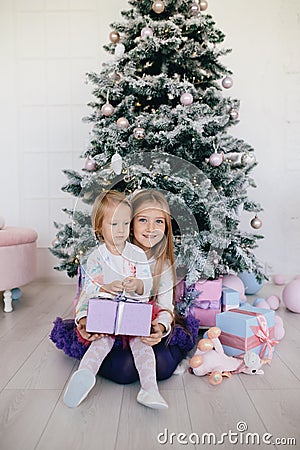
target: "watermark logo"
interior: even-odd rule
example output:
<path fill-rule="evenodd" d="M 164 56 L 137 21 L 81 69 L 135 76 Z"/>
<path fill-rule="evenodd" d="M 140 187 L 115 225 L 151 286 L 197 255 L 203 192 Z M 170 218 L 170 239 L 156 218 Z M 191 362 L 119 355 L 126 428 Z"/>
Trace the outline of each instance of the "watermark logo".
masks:
<path fill-rule="evenodd" d="M 178 445 L 176 444 L 186 445 L 190 444 L 197 445 L 220 445 L 220 446 L 228 444 L 237 445 L 255 446 L 264 445 L 269 445 L 296 446 L 296 438 L 292 437 L 274 437 L 272 434 L 267 432 L 262 434 L 248 431 L 248 424 L 244 421 L 239 421 L 236 425 L 236 429 L 234 430 L 229 429 L 228 431 L 218 434 L 211 432 L 204 432 L 201 434 L 193 432 L 189 434 L 182 432 L 175 433 L 166 428 L 157 435 L 157 442 L 161 445 Z"/>

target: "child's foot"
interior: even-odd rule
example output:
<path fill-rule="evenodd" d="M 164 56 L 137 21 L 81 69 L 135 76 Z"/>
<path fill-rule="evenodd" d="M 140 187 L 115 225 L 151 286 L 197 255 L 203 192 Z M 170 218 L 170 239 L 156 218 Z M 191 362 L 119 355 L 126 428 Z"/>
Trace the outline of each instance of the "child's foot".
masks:
<path fill-rule="evenodd" d="M 66 405 L 71 408 L 77 407 L 87 396 L 96 383 L 96 379 L 92 372 L 86 369 L 79 369 L 73 374 L 69 382 L 65 391 L 63 400 Z"/>
<path fill-rule="evenodd" d="M 165 409 L 169 408 L 167 403 L 163 398 L 158 391 L 147 391 L 142 388 L 141 388 L 137 396 L 137 401 L 145 406 L 146 406 L 153 409 Z"/>

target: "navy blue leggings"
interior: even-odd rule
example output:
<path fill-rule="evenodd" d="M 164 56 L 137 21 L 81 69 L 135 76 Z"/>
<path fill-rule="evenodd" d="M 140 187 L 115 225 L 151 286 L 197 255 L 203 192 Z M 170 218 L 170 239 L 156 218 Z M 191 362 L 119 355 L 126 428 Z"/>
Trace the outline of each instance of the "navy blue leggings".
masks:
<path fill-rule="evenodd" d="M 99 374 L 104 377 L 119 384 L 131 384 L 139 379 L 138 373 L 135 367 L 133 357 L 130 348 L 114 347 L 106 357 L 103 362 L 99 371 Z M 162 340 L 161 342 L 153 347 L 156 358 L 156 368 L 157 380 L 162 380 L 170 378 L 180 361 L 184 358 L 185 354 L 181 351 L 177 345 L 167 346 L 165 340 Z"/>

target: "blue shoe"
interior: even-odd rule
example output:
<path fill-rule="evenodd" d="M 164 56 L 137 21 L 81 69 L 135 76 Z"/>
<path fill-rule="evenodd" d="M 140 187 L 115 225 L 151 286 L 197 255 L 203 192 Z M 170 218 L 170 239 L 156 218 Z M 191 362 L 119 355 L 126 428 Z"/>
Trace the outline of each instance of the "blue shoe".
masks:
<path fill-rule="evenodd" d="M 63 400 L 66 405 L 71 408 L 75 408 L 86 398 L 88 394 L 94 386 L 96 382 L 96 379 L 92 372 L 86 369 L 79 369 L 73 374 L 68 384 L 64 394 Z"/>

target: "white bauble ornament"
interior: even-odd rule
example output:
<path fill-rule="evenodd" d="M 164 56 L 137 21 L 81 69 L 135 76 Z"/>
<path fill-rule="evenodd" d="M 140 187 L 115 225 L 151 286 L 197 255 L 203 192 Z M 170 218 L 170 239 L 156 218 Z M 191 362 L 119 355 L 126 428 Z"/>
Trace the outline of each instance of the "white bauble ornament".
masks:
<path fill-rule="evenodd" d="M 4 229 L 5 225 L 5 220 L 3 216 L 0 216 L 0 230 L 3 229 Z"/>
<path fill-rule="evenodd" d="M 111 163 L 113 169 L 116 174 L 119 175 L 121 173 L 122 169 L 122 156 L 117 153 L 115 153 L 112 158 Z"/>
<path fill-rule="evenodd" d="M 122 117 L 117 120 L 117 126 L 122 129 L 127 129 L 129 126 L 129 122 L 126 117 Z"/>
<path fill-rule="evenodd" d="M 153 35 L 153 30 L 152 28 L 147 26 L 148 27 L 144 27 L 141 31 L 141 37 L 144 38 L 152 37 Z"/>
<path fill-rule="evenodd" d="M 214 167 L 217 167 L 221 165 L 223 161 L 223 155 L 219 153 L 214 153 L 210 156 L 209 161 L 210 165 Z"/>
<path fill-rule="evenodd" d="M 120 43 L 119 42 L 116 46 L 114 54 L 116 60 L 118 60 L 122 58 L 125 52 L 125 48 L 124 44 Z"/>
<path fill-rule="evenodd" d="M 107 117 L 111 116 L 114 112 L 114 107 L 109 103 L 107 103 L 103 105 L 101 109 L 102 114 Z"/>
<path fill-rule="evenodd" d="M 193 98 L 192 94 L 191 94 L 187 92 L 186 92 L 181 95 L 180 100 L 181 104 L 185 106 L 191 105 L 193 102 Z"/>

